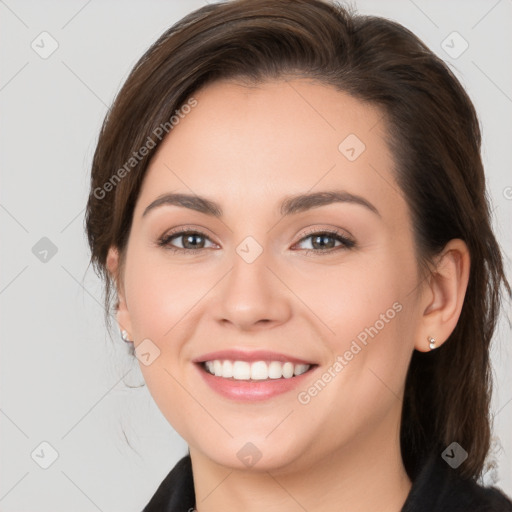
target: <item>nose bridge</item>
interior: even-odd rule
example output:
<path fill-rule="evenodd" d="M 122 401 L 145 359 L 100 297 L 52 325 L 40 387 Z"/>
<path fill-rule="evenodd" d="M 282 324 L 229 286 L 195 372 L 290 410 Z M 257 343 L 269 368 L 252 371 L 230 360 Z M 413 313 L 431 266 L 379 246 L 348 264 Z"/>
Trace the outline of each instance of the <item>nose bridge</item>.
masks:
<path fill-rule="evenodd" d="M 260 243 L 252 236 L 248 236 L 236 246 L 232 261 L 232 270 L 230 280 L 232 286 L 241 287 L 250 287 L 250 292 L 254 293 L 267 294 L 270 292 L 268 280 L 269 269 L 267 267 L 271 265 L 272 256 L 268 247 L 264 247 L 264 242 Z"/>

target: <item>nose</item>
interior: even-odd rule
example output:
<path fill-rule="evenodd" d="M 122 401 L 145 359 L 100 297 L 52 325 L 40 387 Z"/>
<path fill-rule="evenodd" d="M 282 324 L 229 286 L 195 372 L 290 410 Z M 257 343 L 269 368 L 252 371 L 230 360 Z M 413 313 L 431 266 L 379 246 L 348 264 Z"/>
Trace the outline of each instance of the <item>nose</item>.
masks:
<path fill-rule="evenodd" d="M 286 322 L 290 317 L 292 310 L 290 292 L 279 278 L 279 266 L 273 262 L 271 257 L 265 250 L 250 264 L 236 253 L 234 255 L 232 269 L 219 285 L 216 298 L 216 320 L 222 323 L 244 331 L 257 330 L 263 328 L 270 328 Z"/>

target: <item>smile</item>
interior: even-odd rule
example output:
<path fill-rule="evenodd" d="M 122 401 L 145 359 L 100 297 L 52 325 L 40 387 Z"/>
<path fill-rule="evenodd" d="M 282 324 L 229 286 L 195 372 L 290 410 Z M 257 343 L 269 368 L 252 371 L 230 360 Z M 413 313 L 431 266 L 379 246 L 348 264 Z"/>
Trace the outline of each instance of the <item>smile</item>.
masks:
<path fill-rule="evenodd" d="M 258 361 L 250 362 L 238 360 L 222 360 L 216 359 L 203 362 L 204 368 L 209 374 L 228 379 L 249 381 L 248 380 L 258 381 L 272 379 L 287 379 L 304 374 L 313 366 L 309 364 L 295 364 L 292 362 L 270 361 Z"/>
<path fill-rule="evenodd" d="M 320 366 L 311 360 L 298 358 L 289 354 L 284 354 L 266 350 L 247 351 L 247 350 L 232 349 L 213 352 L 201 356 L 193 360 L 203 382 L 219 396 L 244 403 L 267 400 L 293 391 L 298 388 L 303 388 L 306 380 Z"/>

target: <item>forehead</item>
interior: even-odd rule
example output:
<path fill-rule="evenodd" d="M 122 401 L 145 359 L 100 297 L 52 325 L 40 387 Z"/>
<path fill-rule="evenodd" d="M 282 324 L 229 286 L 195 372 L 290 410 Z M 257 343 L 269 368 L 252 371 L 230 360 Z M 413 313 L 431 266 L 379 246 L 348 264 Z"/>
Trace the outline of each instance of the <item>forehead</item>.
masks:
<path fill-rule="evenodd" d="M 399 191 L 393 177 L 393 160 L 385 141 L 386 132 L 383 112 L 329 86 L 302 79 L 268 81 L 253 87 L 227 81 L 214 82 L 194 93 L 197 105 L 183 115 L 161 144 L 148 169 L 140 195 L 147 201 L 164 192 L 179 190 L 222 199 L 235 198 L 245 203 L 252 202 L 256 206 L 276 195 L 303 193 L 314 188 L 341 187 L 355 193 L 363 192 L 375 198 L 390 199 Z"/>

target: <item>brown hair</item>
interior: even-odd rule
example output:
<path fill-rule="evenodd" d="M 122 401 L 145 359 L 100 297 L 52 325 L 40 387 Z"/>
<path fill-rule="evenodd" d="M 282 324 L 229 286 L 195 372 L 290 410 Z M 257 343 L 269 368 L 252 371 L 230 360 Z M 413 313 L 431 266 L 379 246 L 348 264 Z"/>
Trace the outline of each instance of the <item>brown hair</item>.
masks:
<path fill-rule="evenodd" d="M 382 18 L 352 14 L 340 6 L 317 0 L 236 0 L 228 3 L 208 5 L 190 14 L 166 31 L 145 53 L 132 70 L 104 122 L 92 163 L 91 186 L 86 215 L 86 226 L 94 268 L 105 280 L 106 315 L 110 314 L 114 280 L 105 267 L 108 248 L 114 245 L 123 256 L 136 200 L 154 149 L 142 157 L 137 151 L 153 139 L 158 128 L 164 126 L 185 101 L 203 85 L 219 79 L 237 79 L 255 83 L 286 76 L 307 77 L 381 108 L 388 128 L 388 142 L 395 157 L 397 181 L 409 205 L 413 221 L 419 262 L 422 267 L 452 239 L 459 238 L 467 243 L 471 257 L 470 279 L 459 322 L 447 342 L 433 353 L 414 352 L 408 372 L 402 413 L 401 442 L 403 462 L 409 474 L 413 478 L 427 454 L 436 449 L 439 453 L 454 440 L 469 453 L 469 457 L 457 470 L 464 478 L 480 475 L 489 446 L 490 432 L 489 406 L 491 389 L 489 347 L 499 311 L 502 283 L 510 295 L 510 287 L 504 275 L 501 253 L 492 231 L 480 150 L 481 136 L 476 112 L 464 89 L 443 61 L 435 56 L 415 35 L 397 23 Z M 125 164 L 136 152 L 139 158 L 129 169 Z"/>

